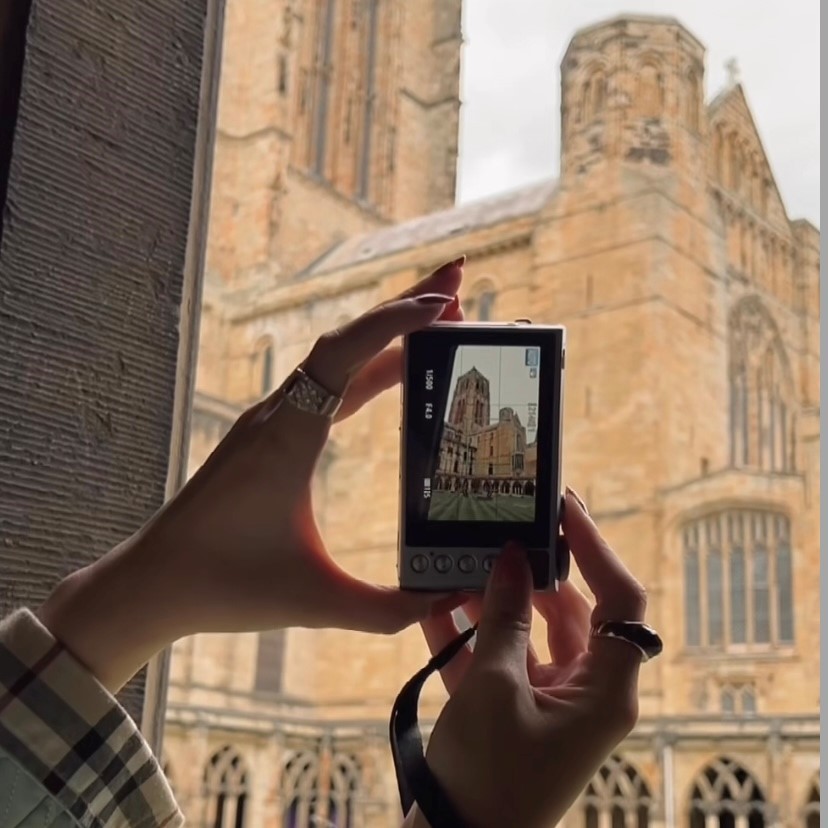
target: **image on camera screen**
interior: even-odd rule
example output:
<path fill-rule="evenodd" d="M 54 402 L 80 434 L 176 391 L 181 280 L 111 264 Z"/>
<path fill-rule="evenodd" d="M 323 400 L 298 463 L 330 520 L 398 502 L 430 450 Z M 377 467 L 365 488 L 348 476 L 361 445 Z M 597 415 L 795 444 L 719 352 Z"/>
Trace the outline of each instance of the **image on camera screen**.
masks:
<path fill-rule="evenodd" d="M 540 348 L 530 347 L 473 345 L 458 347 L 455 353 L 444 411 L 440 413 L 443 421 L 436 457 L 430 465 L 433 477 L 425 482 L 429 521 L 484 521 L 531 522 L 535 521 L 537 474 L 537 427 L 539 392 Z"/>

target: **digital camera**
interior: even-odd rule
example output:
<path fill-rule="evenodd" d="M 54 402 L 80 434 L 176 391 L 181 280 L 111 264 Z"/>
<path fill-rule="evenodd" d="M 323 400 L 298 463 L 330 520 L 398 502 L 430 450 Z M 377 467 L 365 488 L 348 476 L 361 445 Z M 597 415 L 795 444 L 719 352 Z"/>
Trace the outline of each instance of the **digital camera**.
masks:
<path fill-rule="evenodd" d="M 398 572 L 401 588 L 431 591 L 481 591 L 501 549 L 510 541 L 521 543 L 528 552 L 535 590 L 554 588 L 568 573 L 569 553 L 559 529 L 562 517 L 561 476 L 562 415 L 566 342 L 565 327 L 514 323 L 438 323 L 405 337 L 402 394 L 400 517 Z"/>

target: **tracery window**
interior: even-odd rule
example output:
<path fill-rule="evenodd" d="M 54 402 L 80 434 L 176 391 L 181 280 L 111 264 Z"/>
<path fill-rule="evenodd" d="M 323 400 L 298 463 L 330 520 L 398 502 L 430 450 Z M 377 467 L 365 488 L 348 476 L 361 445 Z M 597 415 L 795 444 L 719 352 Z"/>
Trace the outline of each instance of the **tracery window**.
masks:
<path fill-rule="evenodd" d="M 211 757 L 205 769 L 203 781 L 206 804 L 205 827 L 210 828 L 244 828 L 246 808 L 249 795 L 249 778 L 244 762 L 232 746 L 224 746 Z"/>
<path fill-rule="evenodd" d="M 769 312 L 757 297 L 747 297 L 739 302 L 731 312 L 729 322 L 730 449 L 731 464 L 737 467 L 753 467 L 761 470 L 789 473 L 795 470 L 795 397 L 789 362 L 777 327 Z"/>
<path fill-rule="evenodd" d="M 634 766 L 618 756 L 611 756 L 587 786 L 583 799 L 583 820 L 584 828 L 597 828 L 608 825 L 612 828 L 648 828 L 652 798 L 646 782 Z"/>
<path fill-rule="evenodd" d="M 692 789 L 689 806 L 689 828 L 733 828 L 738 825 L 747 828 L 764 828 L 769 812 L 763 791 L 752 775 L 739 764 L 727 758 L 719 758 L 708 765 L 697 777 Z"/>
<path fill-rule="evenodd" d="M 327 828 L 357 828 L 355 806 L 359 788 L 360 770 L 356 758 L 342 753 L 327 754 L 327 748 L 299 752 L 288 761 L 284 769 L 282 788 L 285 804 L 283 819 L 283 828 L 316 828 L 323 825 Z M 325 754 L 325 761 L 319 760 Z"/>
<path fill-rule="evenodd" d="M 792 556 L 790 520 L 783 514 L 767 510 L 745 509 L 719 511 L 685 523 L 683 531 L 685 643 L 691 648 L 740 650 L 753 647 L 786 646 L 794 642 Z"/>
<path fill-rule="evenodd" d="M 335 0 L 318 0 L 318 7 L 316 29 L 316 39 L 312 80 L 313 119 L 311 137 L 310 167 L 313 172 L 321 176 L 325 175 L 327 149 L 328 127 L 331 94 L 333 89 L 333 64 L 335 37 L 336 7 Z"/>

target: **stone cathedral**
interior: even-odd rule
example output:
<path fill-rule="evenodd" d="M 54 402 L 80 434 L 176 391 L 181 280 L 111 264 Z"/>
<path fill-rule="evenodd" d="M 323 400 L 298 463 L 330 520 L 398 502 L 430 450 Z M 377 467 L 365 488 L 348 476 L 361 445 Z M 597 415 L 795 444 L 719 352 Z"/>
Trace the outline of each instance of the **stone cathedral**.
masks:
<path fill-rule="evenodd" d="M 734 77 L 723 90 L 705 90 L 705 45 L 673 18 L 627 16 L 577 31 L 561 63 L 561 153 L 558 179 L 454 207 L 462 41 L 460 0 L 241 0 L 228 4 L 190 468 L 197 468 L 244 408 L 277 386 L 322 333 L 408 286 L 437 265 L 466 253 L 465 305 L 469 318 L 560 322 L 569 328 L 563 478 L 583 495 L 608 538 L 650 590 L 650 620 L 665 637 L 665 654 L 642 671 L 640 724 L 593 780 L 566 820 L 566 828 L 816 828 L 819 824 L 819 230 L 786 212 L 743 87 Z M 387 738 L 387 718 L 394 695 L 428 655 L 418 629 L 392 637 L 303 630 L 191 637 L 174 646 L 163 760 L 191 825 L 206 828 L 391 828 L 401 821 Z M 315 500 L 323 535 L 337 561 L 362 578 L 395 582 L 399 397 L 392 391 L 334 431 L 319 468 Z M 423 695 L 422 717 L 433 722 L 445 698 L 436 678 Z"/>

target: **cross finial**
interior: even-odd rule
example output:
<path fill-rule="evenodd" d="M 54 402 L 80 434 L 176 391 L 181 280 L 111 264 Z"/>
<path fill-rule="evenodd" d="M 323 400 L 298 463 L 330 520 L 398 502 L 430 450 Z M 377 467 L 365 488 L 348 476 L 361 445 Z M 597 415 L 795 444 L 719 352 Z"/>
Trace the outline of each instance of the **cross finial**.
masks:
<path fill-rule="evenodd" d="M 736 86 L 739 82 L 739 68 L 737 58 L 730 58 L 725 63 L 725 68 L 727 72 L 729 86 Z"/>

